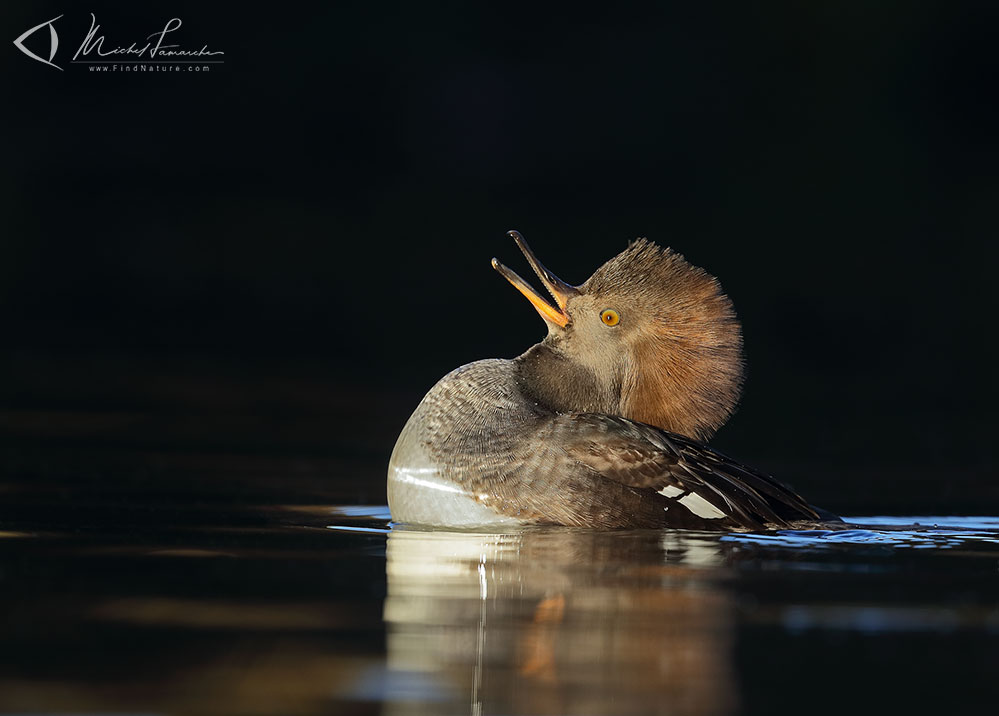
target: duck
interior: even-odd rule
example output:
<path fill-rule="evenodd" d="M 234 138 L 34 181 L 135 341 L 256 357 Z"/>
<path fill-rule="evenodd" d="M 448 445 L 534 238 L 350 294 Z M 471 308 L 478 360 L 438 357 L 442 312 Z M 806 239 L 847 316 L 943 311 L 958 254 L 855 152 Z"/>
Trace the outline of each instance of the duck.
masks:
<path fill-rule="evenodd" d="M 596 529 L 666 528 L 719 531 L 765 530 L 834 521 L 839 517 L 811 505 L 786 485 L 709 447 L 706 443 L 734 412 L 742 390 L 744 371 L 742 329 L 732 304 L 717 279 L 673 250 L 643 238 L 632 242 L 579 285 L 566 284 L 542 264 L 518 231 L 508 232 L 551 298 L 545 297 L 520 276 L 493 257 L 491 265 L 531 303 L 548 327 L 544 339 L 513 359 L 481 359 L 453 370 L 430 389 L 406 422 L 391 453 L 387 474 L 387 496 L 393 524 L 445 529 L 504 528 L 548 525 Z"/>

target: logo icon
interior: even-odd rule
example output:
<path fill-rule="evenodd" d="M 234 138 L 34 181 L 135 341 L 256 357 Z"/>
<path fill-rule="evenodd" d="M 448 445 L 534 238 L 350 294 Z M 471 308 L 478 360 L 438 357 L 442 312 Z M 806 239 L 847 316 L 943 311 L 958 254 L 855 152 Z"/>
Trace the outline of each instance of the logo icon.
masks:
<path fill-rule="evenodd" d="M 58 36 L 53 24 L 56 20 L 60 19 L 63 15 L 61 15 L 31 28 L 19 36 L 13 43 L 18 49 L 31 58 L 62 71 L 62 68 L 55 65 L 52 61 L 58 49 Z M 50 46 L 49 55 L 47 60 L 33 53 L 24 46 L 24 41 L 33 34 L 47 25 L 50 32 Z"/>

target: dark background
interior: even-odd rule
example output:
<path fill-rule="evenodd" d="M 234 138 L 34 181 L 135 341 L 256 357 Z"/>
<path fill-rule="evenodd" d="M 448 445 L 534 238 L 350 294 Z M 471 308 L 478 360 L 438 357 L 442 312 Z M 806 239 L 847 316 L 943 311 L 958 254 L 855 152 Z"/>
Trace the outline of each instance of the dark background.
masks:
<path fill-rule="evenodd" d="M 237 493 L 247 499 L 384 501 L 384 470 L 395 436 L 422 393 L 451 368 L 482 357 L 513 357 L 543 336 L 545 328 L 528 304 L 488 267 L 494 254 L 523 273 L 524 263 L 504 232 L 517 227 L 556 274 L 576 283 L 638 235 L 669 245 L 720 278 L 743 320 L 749 371 L 742 408 L 714 441 L 719 448 L 788 479 L 816 503 L 847 513 L 994 513 L 999 507 L 996 448 L 996 210 L 999 204 L 998 4 L 885 2 L 665 3 L 643 8 L 461 3 L 213 5 L 172 1 L 165 3 L 15 3 L 2 9 L 5 155 L 0 178 L 0 446 L 7 482 L 66 497 L 79 485 L 129 499 L 156 493 L 190 501 Z M 92 9 L 110 45 L 127 45 L 182 17 L 176 42 L 225 50 L 225 62 L 206 73 L 94 73 L 68 61 L 88 28 Z M 61 72 L 26 58 L 9 43 L 25 29 L 59 14 Z"/>

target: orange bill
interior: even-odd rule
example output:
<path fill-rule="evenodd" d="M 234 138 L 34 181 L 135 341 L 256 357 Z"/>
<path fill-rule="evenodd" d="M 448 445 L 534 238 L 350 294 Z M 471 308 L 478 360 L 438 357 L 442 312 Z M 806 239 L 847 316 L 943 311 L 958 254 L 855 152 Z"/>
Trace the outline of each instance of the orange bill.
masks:
<path fill-rule="evenodd" d="M 533 269 L 555 301 L 557 306 L 553 306 L 517 274 L 493 257 L 492 266 L 531 302 L 540 315 L 547 321 L 563 328 L 568 324 L 569 318 L 565 310 L 568 299 L 579 293 L 578 289 L 566 283 L 547 270 L 537 259 L 518 231 L 507 232 L 514 239 Z"/>

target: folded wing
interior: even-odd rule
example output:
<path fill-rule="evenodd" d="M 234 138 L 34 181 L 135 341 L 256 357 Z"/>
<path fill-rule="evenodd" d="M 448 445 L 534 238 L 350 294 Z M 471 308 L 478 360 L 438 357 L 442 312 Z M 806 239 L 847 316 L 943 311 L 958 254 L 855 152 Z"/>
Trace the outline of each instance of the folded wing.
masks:
<path fill-rule="evenodd" d="M 667 500 L 667 513 L 672 509 L 693 513 L 707 522 L 717 521 L 717 527 L 741 527 L 757 529 L 769 524 L 780 526 L 799 520 L 820 520 L 820 515 L 798 495 L 772 478 L 737 462 L 691 439 L 619 417 L 597 414 L 569 414 L 555 417 L 554 434 L 559 435 L 567 455 L 608 479 L 629 487 L 653 491 Z"/>

